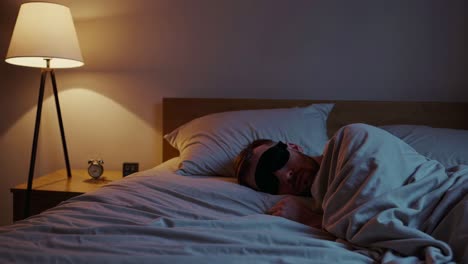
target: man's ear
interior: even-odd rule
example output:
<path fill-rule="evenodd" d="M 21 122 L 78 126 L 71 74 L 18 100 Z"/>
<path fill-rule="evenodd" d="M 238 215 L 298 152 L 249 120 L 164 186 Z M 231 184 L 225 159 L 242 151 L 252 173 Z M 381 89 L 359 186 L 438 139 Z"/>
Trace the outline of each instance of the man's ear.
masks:
<path fill-rule="evenodd" d="M 303 148 L 300 146 L 296 144 L 292 143 L 287 143 L 288 148 L 295 150 L 302 153 L 303 152 Z"/>

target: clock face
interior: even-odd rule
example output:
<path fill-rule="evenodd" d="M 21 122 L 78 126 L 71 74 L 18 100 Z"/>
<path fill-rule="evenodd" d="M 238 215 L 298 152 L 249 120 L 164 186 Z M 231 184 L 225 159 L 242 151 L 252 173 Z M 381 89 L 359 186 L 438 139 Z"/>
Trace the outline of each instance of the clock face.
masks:
<path fill-rule="evenodd" d="M 96 179 L 100 177 L 101 176 L 103 172 L 103 168 L 102 165 L 92 163 L 88 168 L 88 172 L 90 176 Z"/>

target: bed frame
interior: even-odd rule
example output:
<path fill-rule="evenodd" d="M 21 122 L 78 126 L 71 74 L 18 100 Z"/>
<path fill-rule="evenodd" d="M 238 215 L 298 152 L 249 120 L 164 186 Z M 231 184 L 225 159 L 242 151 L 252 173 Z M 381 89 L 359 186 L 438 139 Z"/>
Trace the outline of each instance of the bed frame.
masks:
<path fill-rule="evenodd" d="M 426 125 L 434 127 L 442 127 L 468 130 L 468 102 L 402 102 L 380 101 L 350 101 L 328 100 L 289 100 L 267 99 L 227 99 L 205 98 L 163 98 L 163 134 L 167 134 L 179 126 L 191 120 L 208 114 L 220 112 L 251 109 L 280 108 L 299 106 L 305 106 L 314 103 L 334 103 L 335 107 L 330 114 L 327 125 L 329 136 L 333 135 L 343 125 L 354 123 L 364 123 L 375 125 L 405 124 Z M 178 151 L 163 141 L 163 162 L 178 155 Z"/>

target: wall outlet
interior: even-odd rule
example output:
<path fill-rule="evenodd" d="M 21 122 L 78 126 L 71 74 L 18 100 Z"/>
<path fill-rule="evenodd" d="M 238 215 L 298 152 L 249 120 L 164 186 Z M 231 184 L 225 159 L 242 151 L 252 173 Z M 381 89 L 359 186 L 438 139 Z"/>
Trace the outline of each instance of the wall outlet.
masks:
<path fill-rule="evenodd" d="M 124 162 L 123 165 L 123 177 L 127 176 L 131 174 L 139 171 L 139 163 L 131 162 Z"/>

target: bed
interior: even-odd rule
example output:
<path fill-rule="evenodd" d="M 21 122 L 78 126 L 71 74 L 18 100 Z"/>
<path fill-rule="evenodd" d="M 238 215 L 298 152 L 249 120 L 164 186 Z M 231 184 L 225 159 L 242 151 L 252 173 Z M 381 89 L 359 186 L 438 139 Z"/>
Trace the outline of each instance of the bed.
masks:
<path fill-rule="evenodd" d="M 468 202 L 467 198 L 468 156 L 464 147 L 468 145 L 467 103 L 331 101 L 247 99 L 163 98 L 163 163 L 149 170 L 139 172 L 95 191 L 68 200 L 40 214 L 4 227 L 0 227 L 0 263 L 377 263 L 420 263 L 425 260 L 438 263 L 467 262 L 468 226 Z M 449 177 L 453 184 L 443 190 L 451 195 L 434 197 L 443 209 L 439 210 L 435 207 L 427 217 L 434 220 L 431 232 L 419 232 L 411 216 L 407 225 L 402 224 L 402 217 L 396 217 L 398 221 L 375 225 L 375 218 L 366 221 L 358 231 L 368 230 L 368 234 L 383 233 L 382 237 L 362 239 L 362 233 L 356 232 L 349 237 L 350 221 L 334 222 L 334 228 L 314 228 L 283 218 L 269 215 L 264 213 L 283 197 L 254 191 L 238 184 L 233 176 L 232 157 L 242 146 L 253 138 L 270 137 L 280 140 L 289 140 L 305 144 L 307 153 L 316 154 L 333 145 L 335 149 L 343 148 L 343 141 L 333 136 L 343 131 L 343 125 L 353 130 L 355 122 L 369 124 L 385 137 L 395 137 L 403 140 L 401 146 L 419 160 L 417 169 L 426 165 L 440 173 L 436 177 Z M 402 226 L 417 230 L 407 237 L 386 238 L 400 230 Z M 418 204 L 433 196 L 414 197 Z M 428 185 L 413 176 L 411 182 L 421 182 L 423 187 Z M 404 251 L 417 243 L 421 244 L 414 250 Z M 341 232 L 345 224 L 349 225 L 342 237 Z M 337 215 L 324 210 L 326 217 Z M 381 204 L 376 203 L 371 209 L 380 208 Z M 346 203 L 352 200 L 338 197 Z M 308 203 L 311 198 L 305 196 L 304 201 Z M 361 207 L 349 211 L 360 212 Z M 387 144 L 391 150 L 395 144 Z M 314 135 L 311 141 L 308 132 Z M 323 199 L 333 200 L 325 195 Z"/>

